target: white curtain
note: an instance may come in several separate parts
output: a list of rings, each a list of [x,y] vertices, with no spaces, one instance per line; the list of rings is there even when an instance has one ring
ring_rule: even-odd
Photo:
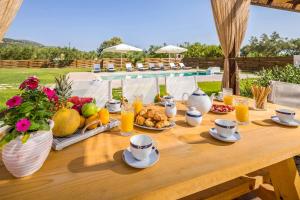
[[[23,1],[24,0],[0,0],[0,42],[1,42],[4,36],[13,20],[17,13]]]

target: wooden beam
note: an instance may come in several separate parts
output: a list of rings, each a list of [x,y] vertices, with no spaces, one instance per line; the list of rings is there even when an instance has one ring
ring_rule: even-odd
[[[296,170],[295,162],[293,158],[289,158],[291,159],[288,159],[273,165],[269,167],[269,171],[272,183],[274,187],[275,192],[277,200],[299,200],[300,198],[300,180],[297,169]]]
[[[288,11],[296,12],[300,12],[300,1],[298,0],[289,0],[291,1],[285,0],[252,0],[251,3],[252,5],[265,7],[270,8],[278,9]]]

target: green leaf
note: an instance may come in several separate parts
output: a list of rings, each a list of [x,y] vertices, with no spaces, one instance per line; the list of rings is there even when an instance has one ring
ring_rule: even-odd
[[[40,129],[39,130],[49,131],[50,129],[49,123],[47,122],[41,122],[40,125]]]
[[[40,124],[35,122],[36,121],[31,121],[31,124],[29,128],[29,131],[34,131],[39,130],[40,126]]]

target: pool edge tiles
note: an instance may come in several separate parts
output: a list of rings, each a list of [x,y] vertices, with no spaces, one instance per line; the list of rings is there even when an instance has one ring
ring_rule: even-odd
[[[151,72],[147,73],[143,72],[144,73],[131,73],[125,72],[121,74],[122,73],[113,74],[115,73],[105,74],[97,74],[97,77],[101,79],[102,80],[121,80],[128,79],[147,78],[154,78],[173,77],[177,77],[196,76],[205,76],[210,75],[205,72],[207,71],[194,71],[184,72],[180,71],[182,72],[165,72],[155,73]]]

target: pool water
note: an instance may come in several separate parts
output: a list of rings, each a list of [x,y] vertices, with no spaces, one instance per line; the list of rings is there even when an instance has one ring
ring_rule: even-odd
[[[103,80],[116,80],[129,79],[144,78],[148,78],[167,77],[177,77],[196,76],[203,76],[208,75],[206,71],[194,71],[192,72],[171,72],[153,73],[146,73],[134,74],[130,74],[128,73],[123,75],[117,74],[114,75],[113,73],[110,75],[101,75],[99,78]]]

